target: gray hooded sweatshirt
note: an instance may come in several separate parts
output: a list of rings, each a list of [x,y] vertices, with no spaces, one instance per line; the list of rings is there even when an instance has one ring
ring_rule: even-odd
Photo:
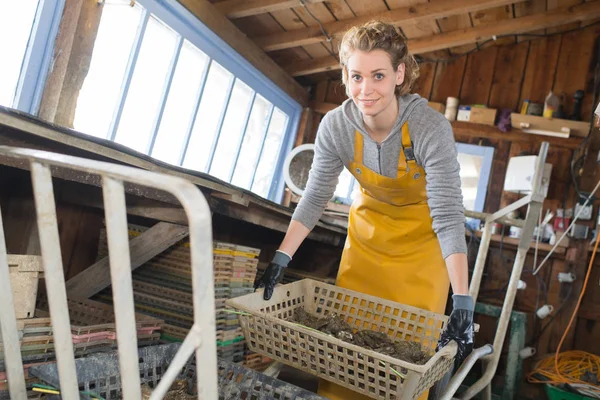
[[[396,178],[401,146],[401,127],[408,120],[410,135],[413,145],[416,161],[426,171],[426,190],[434,231],[437,235],[444,258],[455,253],[466,253],[465,226],[464,210],[456,148],[451,125],[445,117],[428,106],[427,100],[415,94],[398,97],[399,109],[399,116],[390,134],[380,145],[369,136],[364,125],[361,112],[351,99],[346,100],[341,106],[327,113],[320,123],[316,137],[314,158],[305,191],[294,213],[292,218],[312,230],[322,214],[328,202],[332,197],[338,182],[338,178],[344,167],[348,167],[354,156],[354,132],[358,131],[364,136],[363,159],[365,166],[377,173],[392,178]]]

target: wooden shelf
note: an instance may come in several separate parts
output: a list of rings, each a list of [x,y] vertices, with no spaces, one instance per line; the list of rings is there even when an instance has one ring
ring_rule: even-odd
[[[505,235],[503,239],[501,234],[493,234],[491,240],[492,243],[498,243],[502,242],[505,247],[512,249],[518,247],[520,239],[514,238],[509,237]],[[544,253],[548,253],[554,246],[546,243],[539,243],[538,250]],[[566,252],[566,246],[559,244],[554,252],[555,254],[559,254],[564,255]],[[482,232],[476,230],[475,235],[476,237],[481,238]],[[536,244],[533,240],[530,245],[530,249],[535,249]],[[470,238],[471,232],[467,230],[465,235]]]
[[[513,129],[507,132],[500,131],[497,127],[470,122],[460,121],[452,121],[451,123],[455,135],[479,138],[484,138],[514,142],[523,142],[538,145],[545,141],[549,143],[551,147],[558,147],[572,149],[577,148],[584,139],[579,137],[564,138],[527,134],[517,129]]]

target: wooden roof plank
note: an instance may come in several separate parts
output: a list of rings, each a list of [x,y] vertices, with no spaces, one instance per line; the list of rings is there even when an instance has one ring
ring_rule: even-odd
[[[525,16],[543,13],[546,12],[546,8],[547,0],[530,0],[530,1],[519,3],[513,5],[515,17],[518,18]],[[530,40],[535,37],[529,36],[517,36],[517,42],[528,40]],[[545,34],[544,28],[539,30],[528,32],[531,34]]]
[[[228,0],[213,4],[219,11],[229,19],[233,19],[268,13],[275,11],[288,9],[297,6],[301,4],[300,0]],[[323,2],[326,0],[304,0],[310,4]]]
[[[409,49],[414,55],[475,42],[498,35],[523,33],[539,29],[559,26],[565,24],[599,18],[600,14],[600,2],[589,2],[578,6],[548,11],[544,14],[528,16],[494,23],[474,28],[448,32],[437,35],[409,40]],[[340,65],[332,56],[307,62],[297,63],[283,67],[291,76],[300,76],[325,71],[339,69]]]
[[[372,19],[381,19],[394,24],[398,24],[409,21],[416,23],[425,20],[430,20],[463,13],[467,11],[477,11],[496,6],[509,4],[526,0],[464,0],[449,2],[426,3],[390,10],[381,9],[373,13],[362,14],[354,8],[360,5],[352,0],[347,0],[350,6],[354,5],[353,10],[358,16],[354,18],[323,24],[325,31],[332,37],[338,37],[354,25],[365,23]],[[260,36],[252,39],[264,50],[269,51],[321,42],[327,40],[319,27],[310,27],[276,35]],[[360,12],[364,12],[365,3],[361,3]],[[374,7],[374,4],[369,3],[369,7]]]
[[[496,7],[472,13],[471,14],[474,27],[485,25],[496,22],[508,20],[513,18],[513,11],[512,4]],[[478,43],[479,48],[483,48],[495,45],[506,45],[515,43],[515,37],[504,37],[487,43]]]
[[[470,13],[465,13],[467,14],[454,15],[438,19],[437,22],[441,29],[441,33],[445,32],[468,28],[472,28],[473,24]],[[459,54],[465,53],[473,50],[477,48],[477,44],[468,44],[466,45],[453,47],[449,49],[450,54],[454,55]]]
[[[580,4],[584,2],[583,0],[547,0],[547,10],[552,10],[566,7],[571,6],[575,6]],[[568,30],[577,28],[580,26],[580,22],[573,23],[567,24],[557,27],[546,28],[546,34],[550,34],[567,31]]]
[[[285,34],[286,31],[290,31],[305,28],[308,26],[306,24],[293,9],[287,9],[272,12],[271,14],[273,17],[285,31],[277,34],[278,35]],[[331,54],[319,43],[314,43],[306,46],[302,46],[302,50],[312,59],[329,56]]]

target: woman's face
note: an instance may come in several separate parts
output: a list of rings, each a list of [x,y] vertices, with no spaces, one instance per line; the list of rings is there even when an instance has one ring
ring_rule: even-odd
[[[400,64],[397,70],[394,70],[389,55],[383,50],[378,49],[368,52],[357,50],[353,51],[347,62],[349,92],[354,102],[365,116],[374,117],[391,106],[395,106],[394,98],[396,86],[402,84],[404,80],[405,64]]]

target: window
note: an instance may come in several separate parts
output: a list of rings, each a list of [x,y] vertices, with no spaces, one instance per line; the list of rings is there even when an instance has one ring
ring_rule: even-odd
[[[460,166],[460,175],[463,198],[463,203],[466,210],[483,212],[493,157],[494,151],[493,147],[480,146],[460,143],[457,143],[458,159]]]
[[[77,101],[74,124],[76,130],[98,137],[108,139],[170,164],[206,173],[275,201],[280,201],[283,194],[282,164],[286,153],[290,151],[293,142],[292,133],[296,131],[301,108],[298,104],[203,25],[176,1],[139,0],[132,7],[129,1],[114,1],[104,3],[89,71]]]
[[[0,1],[0,37],[4,39],[0,41],[0,51],[2,55],[2,74],[0,74],[0,105],[17,109],[33,114],[37,113],[48,67],[64,4],[64,0],[21,0],[17,1]]]
[[[344,168],[338,179],[338,184],[334,193],[334,200],[343,204],[351,204],[354,199],[356,190],[359,188],[359,184],[354,177],[348,170],[347,168]]]

